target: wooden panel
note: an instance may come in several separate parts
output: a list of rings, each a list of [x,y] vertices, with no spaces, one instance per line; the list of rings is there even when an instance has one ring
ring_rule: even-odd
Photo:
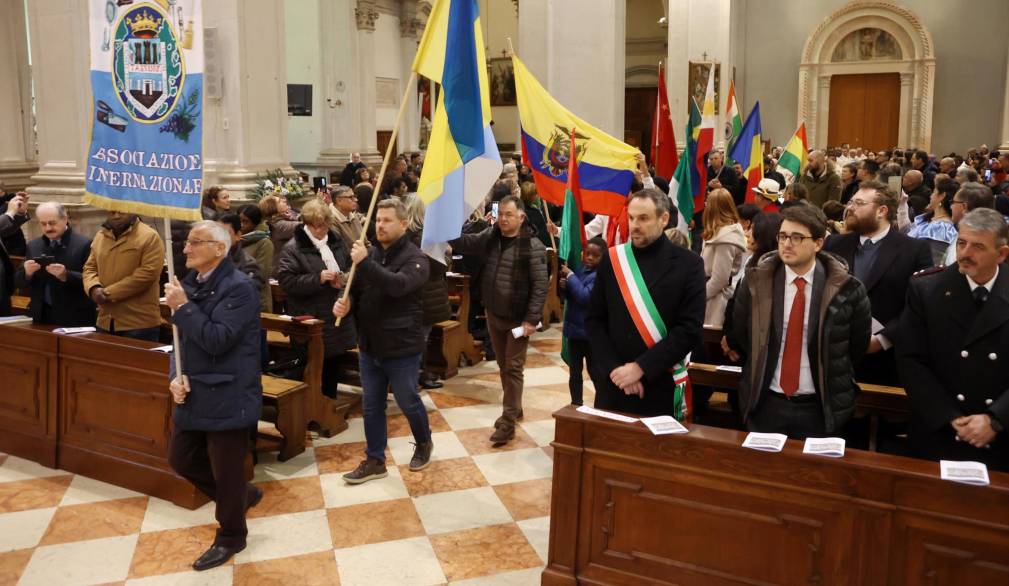
[[[658,89],[654,88],[625,88],[624,141],[633,146],[637,146],[646,156],[651,163],[652,159],[651,151],[652,145],[650,145]]]
[[[64,469],[162,498],[190,508],[197,507],[208,500],[185,480],[175,475],[167,460],[172,427],[171,421],[172,403],[168,387],[169,355],[151,351],[158,344],[99,334],[89,334],[82,336],[59,336],[60,366],[59,467]]]
[[[864,146],[865,130],[865,78],[861,75],[836,75],[831,77],[830,92],[828,129],[828,147],[848,142],[853,146]]]
[[[831,77],[828,128],[828,146],[835,146],[844,143],[874,150],[895,147],[898,139],[899,124],[900,80],[897,73],[836,75]]]
[[[0,326],[0,355],[9,358],[0,363],[0,423],[0,451],[35,461],[49,467],[56,467],[57,430],[56,426],[57,346],[55,338],[47,332],[34,330],[30,325]]]
[[[865,146],[874,150],[886,149],[898,146],[911,146],[898,144],[900,99],[900,78],[898,73],[877,74],[866,75],[865,96]]]
[[[939,480],[937,463],[849,449],[842,460],[803,455],[801,442],[789,441],[781,454],[771,454],[741,448],[745,433],[690,424],[688,435],[654,436],[639,424],[627,424],[590,417],[567,407],[557,412],[549,558],[543,584],[681,584],[685,585],[772,584],[1003,584],[1009,576],[1009,474],[993,472],[990,487],[974,487]]]

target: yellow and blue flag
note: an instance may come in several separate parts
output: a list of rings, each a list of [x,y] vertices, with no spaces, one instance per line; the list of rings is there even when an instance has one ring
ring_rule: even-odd
[[[616,217],[623,211],[634,177],[633,172],[637,165],[636,155],[641,151],[607,134],[576,116],[553,98],[518,58],[512,55],[521,128],[523,162],[531,168],[538,193],[545,200],[556,205],[564,205],[567,185],[568,163],[570,158],[572,129],[578,142],[575,148],[584,211]]]
[[[412,70],[442,85],[431,135],[417,194],[426,206],[422,249],[435,259],[442,260],[445,243],[460,236],[463,223],[482,201],[501,173],[502,163],[490,124],[491,116],[486,60],[477,0],[437,0],[432,10]]]

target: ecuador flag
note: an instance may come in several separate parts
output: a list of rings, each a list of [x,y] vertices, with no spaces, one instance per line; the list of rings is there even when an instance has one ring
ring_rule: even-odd
[[[425,252],[443,263],[445,243],[460,236],[462,225],[487,194],[502,170],[502,161],[490,126],[491,114],[486,61],[479,17],[479,8],[476,0],[437,0],[433,7],[413,65],[413,70],[442,85],[417,195],[426,205],[422,245]]]
[[[634,178],[633,172],[637,165],[637,149],[618,140],[577,117],[554,99],[528,70],[517,56],[512,55],[521,128],[523,162],[531,168],[539,195],[554,205],[564,205],[569,161],[572,129],[578,142],[575,148],[584,211],[616,217],[623,209]]]

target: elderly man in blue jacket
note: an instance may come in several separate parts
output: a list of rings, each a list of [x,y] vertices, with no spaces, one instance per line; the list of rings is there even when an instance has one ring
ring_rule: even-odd
[[[258,421],[261,410],[259,293],[252,281],[234,266],[228,254],[232,239],[223,226],[209,220],[194,224],[185,243],[186,267],[191,269],[181,284],[176,277],[165,286],[166,302],[173,311],[173,322],[179,328],[182,375],[178,377],[172,362],[171,391],[177,405],[174,414],[175,429],[171,441],[169,460],[174,470],[216,502],[216,519],[220,525],[214,543],[192,566],[198,571],[220,566],[246,547],[247,528],[245,512],[260,501],[263,493],[245,480],[244,464],[250,441],[250,430]]]

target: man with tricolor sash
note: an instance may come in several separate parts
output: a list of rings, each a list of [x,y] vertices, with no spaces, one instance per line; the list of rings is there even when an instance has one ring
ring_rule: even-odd
[[[670,217],[669,200],[659,190],[645,189],[632,195],[628,203],[629,242],[611,248],[599,267],[586,321],[594,360],[594,378],[597,382],[595,407],[641,415],[672,415],[680,419],[686,418],[688,408],[686,364],[688,353],[700,343],[705,307],[705,279],[703,263],[700,257],[671,243],[662,233]]]

